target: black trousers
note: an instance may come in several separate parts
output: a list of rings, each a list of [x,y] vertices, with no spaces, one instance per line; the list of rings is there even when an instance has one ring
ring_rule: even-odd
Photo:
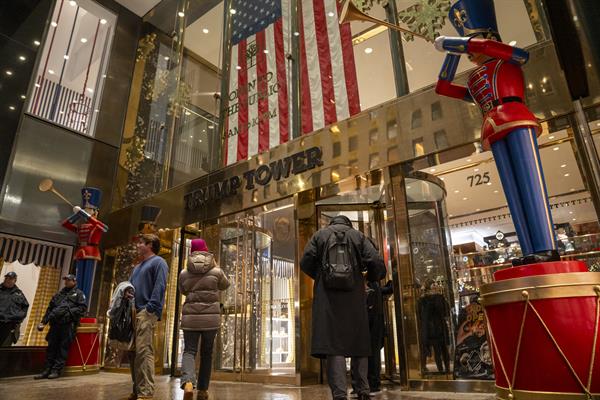
[[[371,355],[368,360],[368,375],[369,387],[373,390],[379,389],[381,386],[381,349],[383,346],[385,325],[384,324],[384,318],[383,314],[369,315],[369,319],[371,342]]]
[[[11,334],[12,331],[15,327],[15,323],[11,322],[0,322],[0,346],[3,346]],[[11,343],[5,344],[9,347],[12,343],[12,340]]]
[[[70,346],[75,337],[76,327],[72,322],[67,324],[54,324],[50,326],[50,329],[46,337],[48,344],[47,350],[46,369],[60,373],[64,368]]]

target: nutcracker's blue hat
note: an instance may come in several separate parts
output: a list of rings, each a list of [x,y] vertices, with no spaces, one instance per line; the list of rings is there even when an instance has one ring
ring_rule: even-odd
[[[102,192],[100,189],[92,187],[85,187],[81,189],[82,199],[82,208],[88,208],[97,209],[100,207]]]
[[[486,38],[494,37],[495,39],[500,40],[500,36],[498,30],[493,0],[459,0],[451,6],[449,13],[449,19],[451,23],[458,32],[460,36],[482,36]]]

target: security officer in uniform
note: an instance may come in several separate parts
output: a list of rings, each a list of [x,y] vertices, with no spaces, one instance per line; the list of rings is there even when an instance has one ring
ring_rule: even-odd
[[[44,329],[44,325],[50,323],[50,328],[46,338],[48,343],[47,352],[46,368],[42,373],[33,377],[36,379],[55,379],[59,377],[65,365],[69,348],[75,337],[77,327],[80,319],[84,314],[87,308],[85,295],[76,285],[76,279],[75,275],[70,274],[63,277],[65,284],[64,288],[54,295],[41,322],[37,328],[40,332]]]
[[[5,274],[3,283],[0,286],[0,346],[10,346],[18,340],[18,330],[19,324],[23,321],[27,314],[29,304],[22,291],[16,286],[17,274],[11,271]]]

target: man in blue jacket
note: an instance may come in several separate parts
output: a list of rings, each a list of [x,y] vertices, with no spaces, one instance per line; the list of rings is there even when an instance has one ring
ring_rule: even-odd
[[[140,236],[137,245],[137,249],[140,256],[141,262],[135,266],[129,279],[135,290],[136,321],[135,326],[135,350],[130,352],[129,356],[133,385],[133,392],[129,399],[152,399],[154,392],[154,353],[153,342],[154,330],[157,322],[161,317],[164,304],[168,271],[168,267],[165,261],[157,255],[160,249],[160,239],[155,234],[145,234]]]

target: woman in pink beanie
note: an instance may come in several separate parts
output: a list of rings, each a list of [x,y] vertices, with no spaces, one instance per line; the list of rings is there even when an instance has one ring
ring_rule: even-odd
[[[188,258],[187,268],[180,273],[179,280],[179,287],[182,294],[186,296],[182,311],[181,327],[184,332],[184,347],[182,367],[181,387],[184,391],[184,400],[193,400],[193,388],[198,388],[198,400],[207,400],[212,364],[212,353],[214,340],[220,326],[220,311],[219,290],[224,290],[229,287],[229,283],[223,271],[218,267],[212,254],[203,239],[194,239],[191,243],[191,253]],[[197,383],[195,373],[195,357],[198,350],[198,343],[201,338],[200,353],[201,357]]]

